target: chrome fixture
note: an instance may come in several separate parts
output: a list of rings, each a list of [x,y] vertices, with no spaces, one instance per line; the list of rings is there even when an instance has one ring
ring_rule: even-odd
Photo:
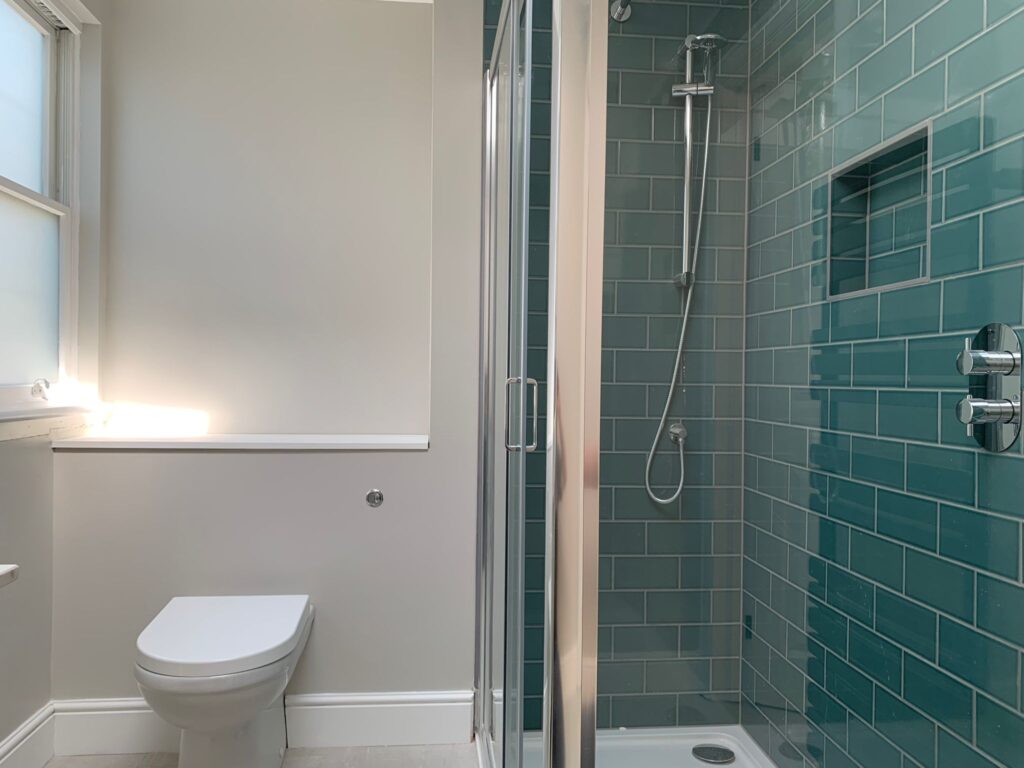
[[[513,452],[523,451],[527,453],[535,452],[539,444],[539,385],[537,379],[527,378],[526,383],[528,388],[533,387],[532,406],[532,442],[526,445],[510,443],[509,426],[511,419],[506,419],[506,427],[505,446],[508,451]],[[509,406],[513,401],[508,395],[511,386],[523,382],[521,377],[511,377],[506,380],[506,402]]]
[[[714,88],[712,80],[712,61],[714,54],[726,40],[721,35],[711,34],[689,35],[682,46],[685,51],[685,82],[673,85],[671,91],[673,96],[684,98],[684,138],[682,256],[682,271],[673,278],[675,283],[683,292],[683,315],[673,372],[662,415],[646,461],[644,478],[646,491],[650,499],[656,503],[666,505],[675,502],[681,495],[685,480],[684,456],[687,431],[681,422],[674,423],[669,430],[670,440],[678,446],[680,472],[678,484],[673,494],[667,498],[658,496],[651,486],[651,471],[658,445],[666,426],[673,396],[680,377],[684,343],[693,297],[697,258],[702,230],[711,137],[711,111]],[[693,159],[695,144],[693,121],[694,101],[695,97],[705,97],[707,111],[704,138],[703,166],[700,183],[700,194],[695,228],[691,232]],[[702,79],[699,83],[694,78],[694,53],[703,53]]]
[[[610,9],[610,16],[615,22],[623,23],[629,20],[632,14],[631,3],[632,0],[614,0]]]
[[[372,489],[366,493],[366,504],[372,508],[378,508],[383,504],[384,496],[382,491],[378,489]]]
[[[712,744],[700,744],[692,748],[692,755],[699,761],[710,764],[719,765],[727,765],[735,762],[735,754],[733,750],[723,746]]]
[[[985,327],[972,339],[965,339],[964,348],[957,357],[956,366],[959,373],[970,377],[969,394],[956,405],[956,415],[959,421],[966,425],[967,436],[972,436],[986,451],[1001,452],[1007,450],[1018,438],[1021,427],[1021,345],[1017,334],[1008,326],[996,323]]]

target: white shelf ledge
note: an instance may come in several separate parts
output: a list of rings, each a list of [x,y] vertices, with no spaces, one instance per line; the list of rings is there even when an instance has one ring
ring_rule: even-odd
[[[429,446],[429,436],[425,435],[273,434],[232,434],[185,437],[115,437],[98,435],[56,440],[52,444],[54,451],[160,451],[164,452],[185,451],[191,452],[212,451],[336,451],[426,451]]]
[[[18,576],[19,566],[12,564],[0,565],[0,587],[5,586],[16,580]]]

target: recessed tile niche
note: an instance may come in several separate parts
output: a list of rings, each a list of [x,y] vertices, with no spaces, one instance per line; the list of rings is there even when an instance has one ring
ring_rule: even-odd
[[[834,296],[916,280],[927,275],[929,214],[928,173],[929,166],[928,133],[926,129],[883,147],[871,157],[839,171],[831,178],[830,227],[830,294]]]

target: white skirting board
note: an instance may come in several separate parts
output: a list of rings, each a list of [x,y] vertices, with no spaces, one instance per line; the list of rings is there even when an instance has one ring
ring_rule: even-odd
[[[472,740],[473,718],[473,695],[471,691],[445,691],[437,692],[403,692],[380,694],[305,694],[286,697],[286,713],[289,747],[390,746],[467,743]],[[55,755],[125,754],[155,752],[177,752],[180,731],[159,718],[142,698],[61,700],[51,702],[0,743],[0,768],[42,768]]]
[[[0,743],[0,768],[42,768],[54,755],[54,721],[52,704],[47,704],[26,721],[17,729]]]
[[[380,694],[314,694],[286,696],[286,712],[289,746],[317,748],[352,746],[392,746],[467,743],[472,740],[473,724],[473,691],[442,691]]]

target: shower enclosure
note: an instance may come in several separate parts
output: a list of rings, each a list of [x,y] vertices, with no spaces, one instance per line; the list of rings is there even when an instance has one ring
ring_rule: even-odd
[[[546,0],[509,2],[489,9],[495,43],[488,51],[489,174],[482,500],[480,732],[496,766],[694,766],[713,764],[791,768],[1024,768],[1024,442],[1019,438],[1024,279],[1024,0],[631,0],[551,4]]]

